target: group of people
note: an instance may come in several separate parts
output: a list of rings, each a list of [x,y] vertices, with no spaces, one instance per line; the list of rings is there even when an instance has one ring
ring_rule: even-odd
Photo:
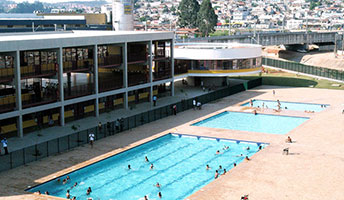
[[[76,196],[71,197],[70,190],[71,190],[77,186],[78,184],[76,181],[73,186],[70,187],[70,189],[67,189],[66,194],[66,198],[72,200],[76,200]],[[68,183],[68,181],[72,181],[71,180],[69,176],[65,176],[67,177],[62,180],[62,184],[64,185]],[[86,195],[90,195],[91,191],[92,193],[91,187],[88,187],[87,192],[86,190]],[[40,190],[36,191],[35,193],[40,195],[41,194]],[[59,177],[57,180],[58,183],[61,183],[61,179]],[[49,192],[47,191],[45,191],[45,195],[49,195]]]
[[[148,169],[153,170],[154,170],[154,166],[153,163],[150,162],[147,156],[145,156],[145,161],[146,163],[150,163],[150,168]],[[161,188],[162,187],[160,183],[158,182],[154,185],[152,185],[160,190]],[[162,196],[161,191],[158,192],[158,197],[161,198],[162,198]],[[146,194],[144,197],[144,200],[148,200],[148,196]],[[132,169],[130,164],[129,164],[127,169],[130,170]]]
[[[220,164],[219,167],[216,171],[215,169],[215,174],[214,178],[217,179],[219,176],[222,170],[222,166]],[[229,150],[229,146],[224,145],[224,147],[222,149],[225,151]],[[217,150],[215,154],[217,155],[225,153],[218,150]],[[211,168],[207,163],[206,168],[206,170],[210,170]],[[222,175],[225,175],[227,171],[225,170],[227,169],[223,169],[223,171]],[[247,156],[245,156],[245,160],[248,161],[251,159]],[[248,151],[250,150],[250,148],[248,145],[245,149]],[[239,155],[235,156],[237,157],[242,157],[245,155],[241,154]],[[259,146],[258,150],[259,152],[262,148],[262,146]],[[233,165],[235,168],[237,164],[234,161]]]
[[[201,110],[202,106],[201,102],[198,101],[197,103],[196,99],[193,99],[193,109],[196,110],[196,109]]]

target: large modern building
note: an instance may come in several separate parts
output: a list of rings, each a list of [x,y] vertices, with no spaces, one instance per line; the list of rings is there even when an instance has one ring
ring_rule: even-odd
[[[90,116],[96,116],[100,113],[120,108],[126,108],[141,102],[152,102],[152,95],[174,95],[173,70],[173,42],[174,34],[170,32],[124,32],[102,31],[72,31],[68,32],[53,32],[17,34],[2,34],[0,38],[0,119],[1,135],[8,137],[16,136],[21,137],[25,134],[35,130],[50,126],[63,126],[68,122]]]
[[[210,87],[215,86],[228,85],[228,77],[233,76],[252,74],[260,72],[262,63],[262,48],[260,45],[248,44],[226,43],[183,43],[179,44],[175,44],[174,51],[175,67],[175,74],[176,78],[187,78],[190,85],[198,86],[201,85]]]
[[[106,23],[106,14],[92,14],[62,13],[36,14],[12,14],[0,14],[0,32],[33,32],[50,31],[73,30],[112,30],[112,25]]]

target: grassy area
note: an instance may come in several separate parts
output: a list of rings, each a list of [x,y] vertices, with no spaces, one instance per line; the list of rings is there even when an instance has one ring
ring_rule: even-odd
[[[317,88],[336,89],[340,89],[344,90],[344,84],[339,83],[322,79],[318,79],[306,76],[299,75],[295,74],[287,73],[279,71],[275,71],[269,70],[270,73],[266,74],[265,73],[261,74],[261,76],[258,74],[251,75],[247,76],[243,76],[233,77],[236,78],[248,80],[254,79],[258,77],[262,77],[263,79],[263,85],[289,86],[294,87],[312,87]],[[333,84],[337,84],[341,85],[340,87],[334,86],[331,85]]]

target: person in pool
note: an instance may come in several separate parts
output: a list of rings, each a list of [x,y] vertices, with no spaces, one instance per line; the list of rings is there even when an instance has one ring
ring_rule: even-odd
[[[161,185],[158,181],[155,186],[158,188],[162,187],[161,186]]]
[[[144,200],[148,200],[148,198],[146,194],[144,197]]]
[[[216,155],[221,154],[222,154],[219,149],[218,151],[217,149],[216,154]]]
[[[206,171],[207,170],[211,169],[207,163],[206,167]]]
[[[131,165],[128,165],[128,170],[132,169],[131,168]]]
[[[77,182],[73,183],[75,184],[69,189],[72,189],[77,186]]]
[[[218,170],[216,170],[215,173],[215,177],[213,178],[217,179],[219,175]]]
[[[67,190],[66,197],[68,200],[70,197],[70,192],[71,191]]]
[[[86,194],[89,195],[92,191],[90,186],[87,190]]]
[[[145,161],[148,162],[149,162],[149,160],[147,156],[145,156]]]
[[[162,198],[162,196],[161,192],[158,192],[158,197],[161,198]]]
[[[154,169],[154,165],[152,163],[150,166],[150,170],[153,170]]]

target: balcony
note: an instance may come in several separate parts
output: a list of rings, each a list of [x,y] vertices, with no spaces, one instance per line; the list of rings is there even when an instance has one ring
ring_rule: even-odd
[[[117,79],[115,78],[111,80],[99,80],[99,91],[102,92],[123,88],[123,77],[119,79]]]
[[[154,72],[153,73],[153,81],[156,81],[171,78],[171,63],[168,61],[164,61],[160,62],[156,62],[157,66]]]
[[[5,95],[0,97],[0,113],[10,112],[11,111],[15,110],[16,106],[16,98],[14,94],[10,95]]]
[[[13,80],[14,76],[14,68],[0,68],[0,82],[8,82]]]
[[[129,54],[128,52],[128,64],[134,64],[143,63],[147,62],[148,56],[145,52],[145,54],[139,53],[133,53]]]
[[[146,83],[149,81],[149,73],[147,72],[136,72],[132,71],[134,72],[129,72],[128,75],[128,86],[132,86]]]
[[[88,84],[86,84],[73,86],[69,88],[67,87],[64,88],[64,96],[65,100],[79,97],[93,94],[94,92],[94,84],[92,83]]]
[[[58,100],[58,91],[57,86],[55,87],[48,87],[42,88],[42,92],[41,90],[35,92],[35,90],[23,90],[24,93],[22,93],[22,100],[23,108],[25,108],[42,105],[55,102]]]
[[[85,60],[69,61],[65,61],[63,64],[63,69],[64,73],[75,72],[89,71],[93,66],[94,62],[93,63],[93,59],[83,59]]]
[[[104,68],[117,67],[121,65],[123,61],[122,60],[122,56],[120,55],[108,55],[110,56],[102,57],[98,57],[98,66]]]
[[[22,66],[20,67],[21,75],[21,79],[34,78],[43,77],[47,77],[52,76],[56,74],[56,68],[54,63],[49,63],[51,64],[46,64],[31,66]]]

